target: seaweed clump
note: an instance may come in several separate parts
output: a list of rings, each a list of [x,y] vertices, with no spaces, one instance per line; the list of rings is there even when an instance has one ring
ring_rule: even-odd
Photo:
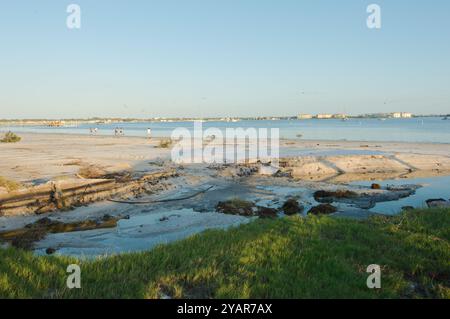
[[[308,214],[319,215],[327,215],[335,213],[338,209],[334,206],[328,203],[326,204],[321,204],[317,206],[311,208],[308,212]]]

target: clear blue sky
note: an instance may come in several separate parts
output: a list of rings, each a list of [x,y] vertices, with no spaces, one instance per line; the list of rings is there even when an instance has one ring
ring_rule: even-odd
[[[416,113],[450,113],[450,1],[362,0],[176,0],[144,1],[68,0],[17,0],[0,2],[0,118],[84,117],[99,116],[146,117],[165,116],[233,116],[294,115],[298,113],[345,112],[354,114],[370,112],[409,111]],[[375,2],[382,7],[382,30],[371,30],[366,27],[366,6]],[[66,7],[71,3],[80,4],[82,11],[82,30],[69,30],[66,26]]]

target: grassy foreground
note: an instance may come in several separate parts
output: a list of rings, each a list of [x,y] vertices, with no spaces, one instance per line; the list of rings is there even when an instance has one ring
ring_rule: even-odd
[[[163,296],[194,298],[419,298],[450,298],[450,209],[434,209],[407,212],[395,217],[379,217],[364,221],[347,220],[328,217],[292,217],[274,220],[261,220],[226,231],[209,231],[176,243],[159,247],[149,252],[130,254],[81,262],[73,259],[58,257],[34,257],[31,253],[14,249],[0,249],[0,298],[29,298],[33,297],[54,298],[157,298]],[[81,289],[66,289],[67,265],[77,262],[81,267]],[[371,263],[382,266],[381,289],[368,290],[366,269]]]

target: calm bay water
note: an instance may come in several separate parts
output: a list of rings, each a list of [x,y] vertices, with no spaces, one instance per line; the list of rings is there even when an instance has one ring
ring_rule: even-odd
[[[228,128],[280,128],[280,138],[294,139],[298,138],[312,140],[387,141],[414,142],[450,143],[450,120],[444,120],[440,118],[415,118],[411,119],[388,119],[384,120],[372,119],[351,119],[344,121],[335,119],[327,120],[283,120],[245,121],[234,122],[210,121],[202,123],[204,129],[214,127],[224,130]],[[113,135],[115,127],[122,127],[126,136],[146,136],[147,128],[151,128],[153,137],[169,137],[174,129],[181,127],[193,130],[193,122],[148,122],[142,123],[81,124],[76,127],[53,128],[42,126],[0,127],[0,131],[11,130],[18,132],[31,132],[77,134],[89,134],[89,128],[98,127],[98,135]]]

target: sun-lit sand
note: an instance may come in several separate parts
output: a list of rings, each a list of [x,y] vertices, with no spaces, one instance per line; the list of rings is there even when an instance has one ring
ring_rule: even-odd
[[[159,140],[155,139],[150,140],[138,137],[116,137],[49,134],[29,134],[21,134],[23,140],[16,144],[0,144],[0,175],[9,179],[26,183],[41,182],[75,176],[81,167],[88,165],[95,165],[107,171],[119,171],[123,170],[140,171],[148,170],[149,162],[160,160],[170,160],[170,149],[156,148]],[[281,140],[280,145],[280,151],[281,157],[299,157],[295,170],[298,176],[307,176],[314,177],[325,175],[334,175],[338,173],[374,173],[385,174],[413,171],[422,176],[447,175],[450,171],[450,144],[403,143],[385,142],[315,141],[298,141]]]

